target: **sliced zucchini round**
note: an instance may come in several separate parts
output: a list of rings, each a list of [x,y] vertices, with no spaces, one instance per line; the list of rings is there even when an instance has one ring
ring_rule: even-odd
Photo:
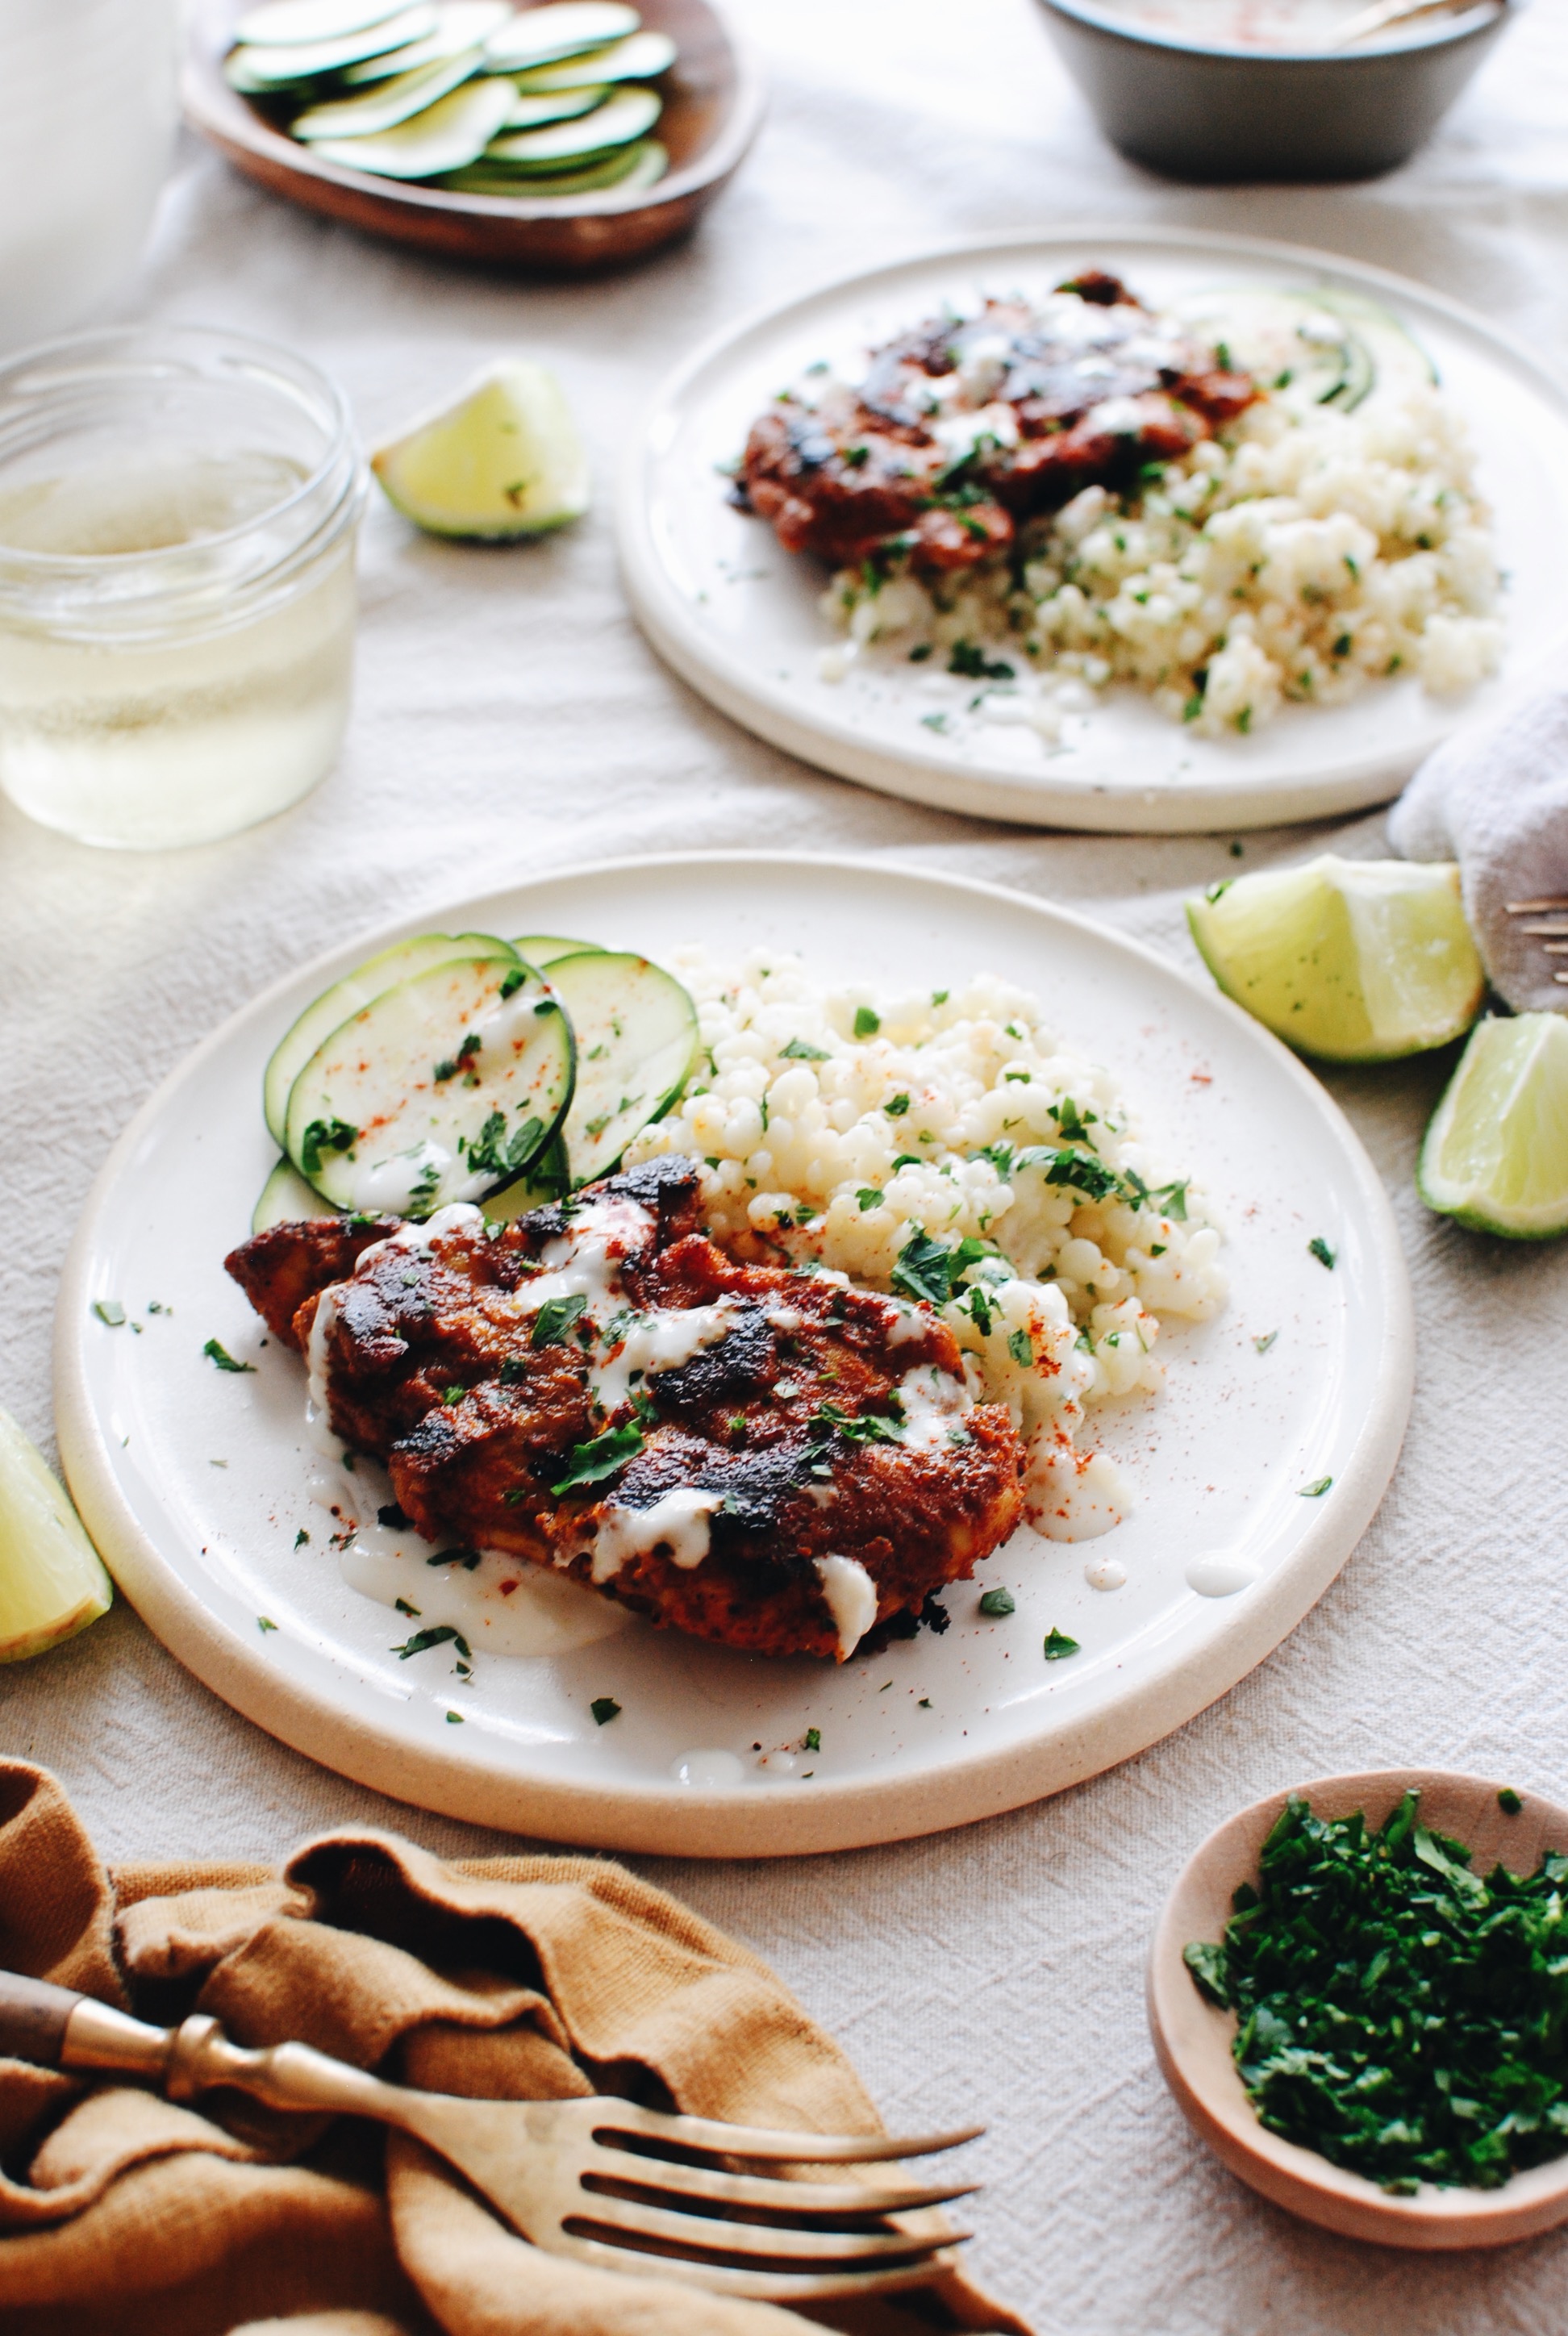
[[[567,200],[585,193],[611,190],[635,192],[656,183],[667,170],[667,151],[656,140],[644,140],[625,148],[617,148],[581,169],[541,170],[511,166],[484,158],[471,167],[443,179],[440,183],[453,190],[514,200]]]
[[[252,1213],[250,1232],[258,1235],[278,1223],[328,1219],[340,1213],[305,1181],[288,1159],[280,1159],[266,1180]]]
[[[604,104],[580,119],[493,138],[486,149],[486,161],[500,161],[523,171],[554,171],[565,166],[605,160],[613,150],[633,143],[650,130],[662,110],[662,102],[653,92],[625,88]]]
[[[296,1079],[288,1105],[285,1150],[305,1179],[336,1207],[421,1218],[451,1202],[473,1202],[520,1175],[546,1150],[563,1121],[573,1088],[574,1046],[569,1017],[541,976],[509,952],[438,965],[400,983],[359,1010],[325,1041]]]
[[[616,0],[555,0],[555,4],[519,11],[488,40],[487,71],[503,73],[528,69],[596,49],[637,32],[641,20],[636,8]]]
[[[515,94],[509,82],[482,79],[465,83],[396,126],[375,135],[317,140],[312,150],[321,158],[344,167],[401,180],[416,180],[452,172],[476,160],[504,123]]]
[[[1357,343],[1348,321],[1313,296],[1268,288],[1239,287],[1194,297],[1181,307],[1182,319],[1213,344],[1221,361],[1251,374],[1261,388],[1289,396],[1291,404],[1352,405],[1367,394],[1372,380],[1370,357]]]
[[[514,98],[504,126],[508,131],[541,127],[555,122],[575,119],[590,112],[601,104],[609,93],[607,86],[597,85],[562,90],[557,93],[521,94]]]
[[[227,65],[241,70],[253,86],[278,89],[322,79],[363,60],[396,50],[432,34],[439,22],[433,5],[419,5],[404,8],[371,28],[336,38],[284,46],[243,44],[231,52]]]
[[[638,192],[658,182],[668,168],[667,151],[657,140],[644,139],[628,147],[611,150],[607,156],[583,170],[546,173],[513,171],[504,190],[514,198],[565,200],[592,191]]]
[[[599,945],[577,939],[535,934],[513,939],[510,945],[521,959],[541,970],[561,957],[596,952]]]
[[[546,93],[570,91],[587,83],[612,83],[657,78],[675,63],[677,44],[666,34],[644,28],[623,40],[567,60],[521,73],[515,76],[519,92]]]
[[[233,37],[237,43],[258,45],[292,47],[343,39],[375,27],[404,12],[408,0],[269,0],[269,4],[248,10],[235,23]]]
[[[511,944],[494,937],[477,934],[453,936],[426,935],[394,945],[362,964],[315,1000],[296,1020],[273,1052],[264,1075],[264,1114],[268,1128],[280,1146],[285,1144],[288,1098],[296,1079],[324,1041],[362,1007],[400,982],[437,965],[461,959],[517,956]]]
[[[296,117],[291,125],[292,135],[305,143],[332,138],[372,135],[392,129],[418,113],[470,78],[480,50],[472,47],[445,59],[380,83],[354,95],[313,105]]]
[[[1428,353],[1399,320],[1380,305],[1348,290],[1335,288],[1318,295],[1321,307],[1347,322],[1365,353],[1373,373],[1367,390],[1400,391],[1414,385],[1431,386],[1439,382],[1438,369]]]
[[[450,0],[441,10],[437,29],[424,39],[346,68],[340,77],[346,85],[358,87],[434,63],[483,44],[513,14],[506,0]]]
[[[577,1082],[563,1131],[573,1186],[582,1185],[609,1172],[637,1131],[664,1113],[685,1085],[698,1048],[696,1007],[683,986],[663,968],[635,954],[600,950],[561,958],[550,967],[550,984],[571,1019],[578,1044]]]

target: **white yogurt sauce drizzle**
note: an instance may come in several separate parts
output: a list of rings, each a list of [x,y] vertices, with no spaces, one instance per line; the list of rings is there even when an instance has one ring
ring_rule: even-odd
[[[865,1567],[859,1561],[833,1553],[814,1560],[821,1586],[837,1630],[841,1660],[847,1659],[877,1619],[877,1591]]]
[[[407,1624],[409,1630],[445,1623],[460,1631],[476,1656],[482,1653],[538,1659],[569,1651],[627,1629],[636,1619],[631,1611],[568,1578],[502,1551],[482,1550],[477,1566],[429,1564],[439,1547],[409,1527],[394,1528],[357,1519],[391,1501],[390,1488],[377,1468],[373,1484],[336,1477],[321,1493],[349,1536],[338,1551],[342,1578],[351,1588],[385,1606],[404,1605],[417,1610]],[[375,1465],[360,1460],[356,1476]]]
[[[695,1569],[709,1553],[709,1516],[723,1504],[724,1494],[690,1487],[675,1487],[646,1508],[630,1508],[611,1501],[603,1510],[593,1545],[592,1579],[597,1585],[612,1579],[630,1558],[649,1553],[659,1543],[667,1545],[672,1562],[684,1570]]]
[[[909,1450],[931,1451],[943,1445],[973,1406],[967,1387],[959,1380],[934,1366],[924,1366],[906,1374],[896,1391],[905,1421],[896,1439]]]

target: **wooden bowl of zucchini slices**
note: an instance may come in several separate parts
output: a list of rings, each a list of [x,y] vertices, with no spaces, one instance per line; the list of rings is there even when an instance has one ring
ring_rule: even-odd
[[[276,193],[373,233],[471,262],[568,272],[614,266],[646,255],[685,233],[743,160],[760,123],[763,92],[755,67],[708,0],[196,0],[182,83],[186,117],[242,171]]]

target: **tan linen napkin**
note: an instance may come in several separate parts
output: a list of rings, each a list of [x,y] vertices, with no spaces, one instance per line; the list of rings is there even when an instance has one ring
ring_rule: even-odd
[[[349,1830],[310,1841],[276,1875],[254,1865],[102,1866],[56,1780],[31,1764],[0,1760],[0,1965],[74,1988],[163,2023],[209,2011],[248,2047],[295,2039],[416,2086],[474,2097],[545,2099],[608,2090],[711,2117],[823,2131],[880,2130],[875,2112],[848,2060],[755,1956],[613,1862],[563,1854],[444,1863],[393,1835]],[[412,2141],[353,2121],[282,2117],[225,2095],[209,2115],[113,2081],[90,2084],[0,2058],[0,2328],[15,2336],[215,2336],[285,2323],[292,2336],[788,2336],[804,2326],[794,2312],[658,2280],[619,2277],[537,2251],[489,2212],[443,2164]],[[862,2336],[913,2336],[932,2330],[1029,2331],[951,2272],[911,2295],[809,2315]]]

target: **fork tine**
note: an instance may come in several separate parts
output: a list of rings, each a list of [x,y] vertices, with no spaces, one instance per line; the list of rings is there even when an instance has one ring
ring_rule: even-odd
[[[1505,912],[1511,916],[1568,910],[1568,897],[1553,897],[1505,903]]]
[[[888,2268],[808,2273],[755,2271],[656,2254],[593,2240],[570,2237],[560,2244],[577,2258],[624,2274],[665,2278],[707,2290],[760,2300],[793,2302],[885,2292],[927,2285],[936,2274],[955,2265],[956,2258],[939,2253],[921,2261]]]
[[[904,2158],[940,2153],[979,2137],[986,2129],[979,2126],[932,2136],[903,2137],[870,2135],[859,2136],[828,2136],[742,2126],[708,2118],[651,2110],[618,2099],[605,2099],[592,2122],[595,2140],[614,2133],[638,2135],[713,2153],[785,2162],[857,2163]]]
[[[901,2231],[871,2234],[796,2229],[692,2214],[625,2200],[592,2198],[593,2213],[576,2212],[562,2218],[562,2226],[575,2236],[574,2224],[591,2224],[594,2234],[632,2234],[666,2242],[688,2258],[695,2253],[748,2258],[762,2262],[792,2257],[823,2269],[837,2264],[871,2265],[885,2260],[928,2256],[970,2235],[944,2230],[926,2236]]]
[[[979,2185],[974,2183],[872,2187],[862,2182],[810,2183],[728,2173],[716,2168],[593,2147],[580,2172],[597,2177],[593,2195],[606,2195],[596,2186],[601,2181],[721,2203],[774,2209],[799,2215],[818,2214],[889,2214],[930,2207],[972,2194]]]

